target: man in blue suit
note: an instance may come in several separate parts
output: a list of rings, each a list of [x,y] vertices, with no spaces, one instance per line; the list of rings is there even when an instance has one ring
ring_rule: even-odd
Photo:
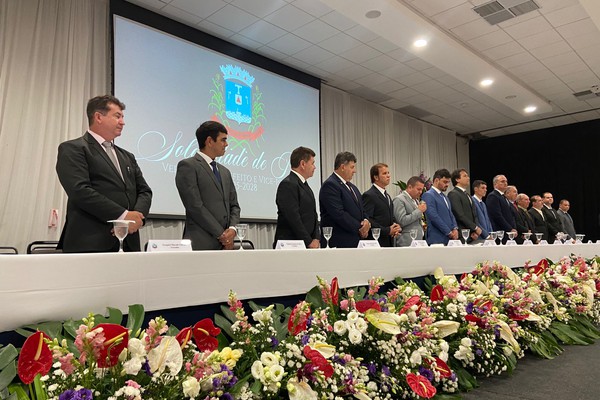
[[[451,174],[447,169],[440,169],[435,172],[433,176],[433,184],[430,190],[423,194],[422,199],[426,202],[427,206],[425,213],[427,221],[427,235],[426,240],[429,245],[436,244],[442,244],[447,245],[450,240],[457,240],[459,236],[458,231],[457,223],[451,209],[451,203],[444,193],[449,186]]]
[[[487,192],[487,185],[485,181],[479,180],[475,180],[473,184],[473,191],[474,195],[472,197],[477,213],[478,218],[480,225],[482,231],[479,237],[480,240],[485,240],[493,230],[492,226],[487,209],[486,204],[482,201]]]
[[[321,227],[333,227],[332,237],[329,242],[329,247],[348,248],[353,248],[357,247],[359,240],[366,238],[371,227],[364,210],[360,190],[350,182],[355,172],[357,158],[351,152],[342,152],[336,155],[334,166],[334,172],[323,184],[320,190],[319,197],[321,220]],[[321,241],[323,247],[325,247],[325,241],[322,236]]]
[[[493,178],[494,190],[487,195],[486,203],[493,229],[497,231],[503,230],[506,233],[513,231],[517,235],[516,223],[510,203],[504,194],[508,186],[507,178],[503,175],[498,175]],[[503,241],[504,242],[508,241],[507,235],[505,235]]]

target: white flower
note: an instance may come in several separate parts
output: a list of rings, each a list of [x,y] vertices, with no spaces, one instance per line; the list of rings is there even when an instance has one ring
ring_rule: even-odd
[[[127,348],[130,353],[132,358],[137,357],[138,357],[142,358],[146,356],[146,353],[144,344],[140,339],[134,338],[130,338],[128,342],[128,346]]]
[[[449,303],[446,307],[447,311],[453,314],[455,314],[457,311],[457,306],[453,303]]]
[[[278,364],[280,358],[276,355],[270,352],[263,352],[260,357],[260,361],[264,366],[269,367],[273,365]]]
[[[432,324],[432,326],[438,329],[438,337],[443,338],[456,332],[460,326],[460,322],[445,320],[440,320],[442,321],[437,321]]]
[[[169,373],[174,377],[180,371],[183,364],[183,356],[181,348],[175,337],[169,336],[165,336],[159,345],[148,353],[148,360],[150,367],[152,373],[159,372],[157,373],[162,374],[166,367],[169,369]]]
[[[445,340],[440,342],[440,349],[445,352],[447,352],[449,349],[449,345]]]
[[[467,347],[471,347],[472,345],[471,339],[467,337],[465,337],[461,339],[461,345]]]
[[[192,398],[198,396],[198,395],[200,391],[200,385],[198,381],[195,377],[191,376],[189,376],[184,380],[182,384],[183,388],[183,393],[186,397],[190,397]]]
[[[252,376],[256,379],[262,381],[260,382],[264,381],[264,369],[263,365],[260,361],[256,360],[252,365],[251,370]]]
[[[371,400],[371,398],[366,394],[362,392],[357,392],[353,394],[356,399],[363,400]]]
[[[348,337],[351,343],[354,344],[358,344],[362,342],[362,334],[356,329],[353,328],[348,331]]]
[[[317,395],[308,384],[308,383],[304,381],[298,382],[297,378],[291,378],[287,384],[287,388],[289,395],[289,400],[316,400],[318,399]]]
[[[269,379],[270,381],[275,382],[280,382],[285,374],[283,367],[277,364],[269,367],[268,373],[265,377]]]
[[[334,332],[338,335],[344,335],[347,331],[346,322],[341,320],[339,320],[335,322],[333,326]]]
[[[314,343],[309,345],[310,348],[319,352],[324,358],[328,359],[334,356],[336,350],[335,346],[327,344],[327,343],[320,342],[316,342]]]
[[[442,351],[439,353],[439,357],[442,361],[447,362],[448,360],[448,356],[449,356],[447,351]]]
[[[143,358],[137,358],[137,357],[129,360],[124,363],[123,362],[123,367],[126,374],[133,375],[137,375],[140,370],[141,370],[144,360]]]
[[[418,350],[414,350],[410,357],[410,361],[412,365],[417,365],[421,364],[422,360],[422,358],[421,354]]]
[[[365,333],[368,327],[368,325],[366,321],[362,318],[360,318],[355,324],[355,328],[361,332],[363,334]]]
[[[347,321],[353,325],[360,317],[359,313],[355,311],[352,311],[347,314]]]
[[[266,325],[270,323],[271,321],[271,317],[272,311],[271,313],[272,306],[270,306],[266,308],[261,310],[255,311],[252,315],[253,319],[257,322],[261,323],[262,325]]]

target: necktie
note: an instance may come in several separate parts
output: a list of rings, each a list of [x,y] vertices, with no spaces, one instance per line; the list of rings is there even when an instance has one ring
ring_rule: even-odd
[[[450,209],[450,207],[448,201],[446,197],[443,193],[440,192],[440,195],[443,199],[448,209]]]
[[[308,192],[312,195],[314,199],[314,194],[307,181],[306,180],[303,184]]]
[[[212,160],[210,164],[212,168],[214,174],[218,182],[222,185],[222,181],[221,176],[216,164],[216,161]]]
[[[350,183],[348,182],[346,182],[346,185],[347,187],[350,191],[353,196],[355,201],[358,203],[358,199],[355,192],[353,190]]]
[[[112,143],[108,141],[104,141],[102,144],[103,148],[104,147],[109,158],[113,164],[115,168],[119,174],[119,175],[123,180],[123,177],[118,163],[115,155],[113,152],[112,147],[113,147]]]
[[[388,204],[391,204],[392,203],[392,199],[391,198],[387,192],[388,191],[384,191],[384,194],[388,201]]]

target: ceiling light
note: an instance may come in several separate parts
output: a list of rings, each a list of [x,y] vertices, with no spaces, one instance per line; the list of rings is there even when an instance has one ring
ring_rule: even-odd
[[[509,95],[504,98],[508,100],[514,99],[518,96],[515,95]]]
[[[365,15],[366,18],[373,19],[377,18],[381,16],[381,11],[377,10],[369,10]]]
[[[416,47],[421,48],[419,47],[424,47],[428,44],[427,40],[423,39],[418,39],[412,44]]]
[[[527,107],[523,110],[527,113],[531,113],[537,110],[537,107],[532,105]]]
[[[493,84],[494,80],[492,79],[485,79],[480,82],[480,84],[481,86],[486,87],[491,86]]]

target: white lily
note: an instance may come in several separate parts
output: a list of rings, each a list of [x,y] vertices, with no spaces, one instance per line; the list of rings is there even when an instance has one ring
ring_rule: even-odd
[[[443,338],[457,332],[459,327],[460,327],[460,323],[456,321],[443,320],[437,321],[432,324],[433,327],[437,328],[439,338]]]
[[[382,331],[393,335],[397,335],[401,332],[399,324],[401,321],[399,315],[391,313],[385,312],[380,312],[372,309],[367,311],[366,316],[367,320],[373,325],[377,328]]]
[[[520,346],[517,341],[516,341],[510,328],[504,321],[498,320],[497,323],[499,325],[500,329],[500,337],[504,340],[512,347],[513,350],[517,355],[520,351]]]
[[[183,364],[183,356],[181,348],[175,337],[169,336],[165,336],[159,345],[148,353],[148,360],[151,372],[162,374],[167,367],[169,370],[169,374],[173,376],[177,375],[181,369]]]
[[[316,342],[314,343],[309,345],[310,348],[319,352],[324,358],[328,359],[334,356],[336,350],[335,346],[327,344],[327,343],[320,342]]]
[[[297,378],[293,378],[288,381],[287,386],[288,391],[290,400],[318,400],[317,393],[309,386],[307,382],[303,381],[298,381]]]

